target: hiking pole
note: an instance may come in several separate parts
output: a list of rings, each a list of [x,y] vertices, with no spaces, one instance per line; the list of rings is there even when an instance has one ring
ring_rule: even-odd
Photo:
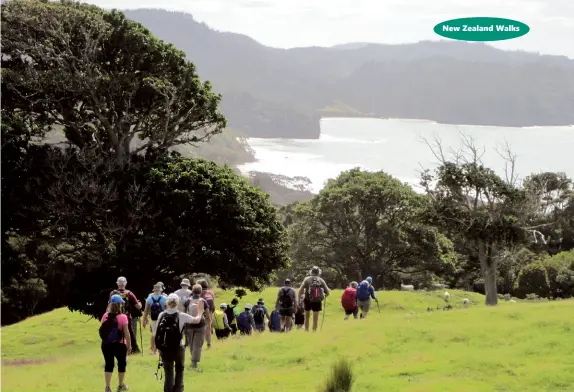
[[[380,308],[379,303],[377,298],[376,300],[375,300],[377,305],[378,311],[379,314],[380,312]]]
[[[139,327],[140,341],[140,351],[142,356],[144,355],[143,352],[144,352],[143,343],[143,330],[142,325],[141,318],[142,317],[138,318]]]
[[[324,323],[326,311],[327,303],[326,299],[325,297],[324,304],[325,302],[324,307],[322,320],[321,327],[321,331],[322,331]]]

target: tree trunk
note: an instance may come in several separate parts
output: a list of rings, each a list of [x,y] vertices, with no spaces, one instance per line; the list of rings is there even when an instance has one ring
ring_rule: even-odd
[[[485,292],[485,305],[490,306],[495,306],[498,304],[496,271],[497,273],[496,262],[491,256],[491,250],[487,244],[481,241],[478,243],[478,254],[483,275]]]

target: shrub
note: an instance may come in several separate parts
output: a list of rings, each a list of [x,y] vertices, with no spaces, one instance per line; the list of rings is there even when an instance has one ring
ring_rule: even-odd
[[[549,281],[547,272],[542,262],[538,261],[531,262],[533,263],[528,264],[521,269],[516,285],[516,295],[522,298],[524,298],[527,294],[532,293],[542,297],[545,297],[549,295],[550,289]]]
[[[333,365],[331,374],[324,385],[318,390],[321,392],[350,392],[353,384],[354,380],[352,369],[350,364],[346,359],[342,359]]]

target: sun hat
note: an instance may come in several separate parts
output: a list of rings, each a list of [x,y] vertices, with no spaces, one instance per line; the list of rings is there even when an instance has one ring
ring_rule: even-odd
[[[186,278],[182,279],[182,280],[180,284],[181,286],[185,286],[184,285],[189,287],[190,286],[191,286],[190,280]]]

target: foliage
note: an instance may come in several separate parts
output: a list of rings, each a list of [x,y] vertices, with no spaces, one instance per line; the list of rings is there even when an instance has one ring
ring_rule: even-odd
[[[543,263],[539,261],[534,261],[521,269],[516,284],[515,294],[520,297],[524,298],[527,294],[532,293],[542,297],[547,297],[550,291],[550,285],[546,269]]]
[[[351,391],[354,379],[353,376],[353,372],[350,364],[345,358],[341,359],[332,366],[332,370],[330,376],[326,381],[323,387],[320,388],[320,392],[349,392]]]
[[[328,182],[324,189],[309,202],[296,204],[293,210],[293,221],[288,228],[292,246],[291,255],[293,261],[294,277],[314,263],[324,268],[324,273],[335,272],[337,279],[331,283],[345,287],[349,280],[361,280],[368,275],[373,276],[375,285],[390,284],[398,285],[397,274],[413,267],[420,271],[427,269],[440,270],[453,261],[451,242],[434,228],[420,222],[427,206],[427,200],[407,186],[383,172],[374,173],[353,169]]]
[[[562,252],[553,256],[547,256],[541,260],[541,262],[545,268],[548,274],[550,295],[554,298],[566,298],[574,296],[574,250],[566,252]]]
[[[211,92],[210,82],[201,83],[192,64],[186,60],[184,53],[157,39],[146,29],[138,23],[130,21],[119,11],[107,12],[93,6],[70,1],[55,3],[37,1],[15,0],[2,5],[2,53],[3,99],[11,102],[22,117],[32,123],[38,118],[63,126],[68,141],[79,149],[88,148],[110,153],[119,164],[129,161],[129,156],[140,152],[165,151],[172,146],[201,141],[225,128],[225,118],[218,111],[220,96]],[[133,146],[136,137],[144,142]]]

